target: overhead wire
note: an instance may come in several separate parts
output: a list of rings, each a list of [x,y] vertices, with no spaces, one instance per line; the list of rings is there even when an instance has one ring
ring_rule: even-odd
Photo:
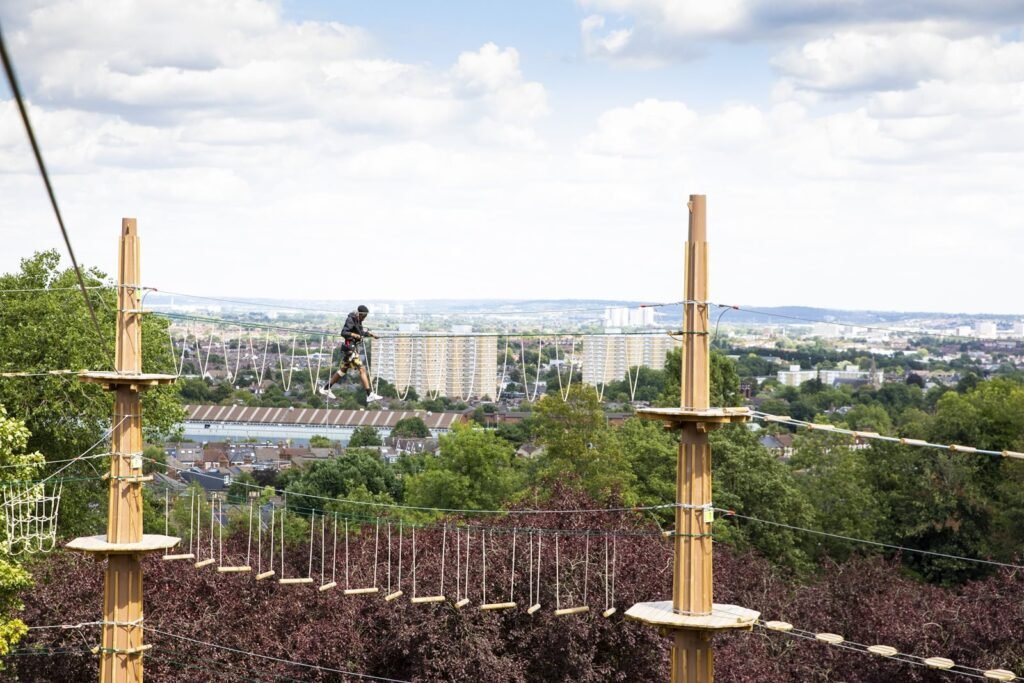
[[[4,39],[2,27],[0,27],[0,55],[9,85],[13,94],[52,207],[62,235],[95,331],[101,348],[113,368],[114,362],[106,348],[104,336],[98,322],[93,305],[88,293],[81,269],[74,254],[68,233],[37,141],[31,123]]]
[[[223,303],[230,303],[255,308],[267,308],[342,315],[346,315],[348,311],[329,308],[323,308],[276,303],[266,301],[238,299],[194,294],[172,291],[156,287],[146,286],[147,291],[160,294]],[[561,308],[547,309],[528,309],[514,310],[502,309],[492,313],[496,315],[523,314],[552,314],[605,311],[609,308],[655,308],[679,305],[683,305],[691,302],[680,301],[649,303],[628,305]],[[462,315],[471,315],[478,312],[470,310],[457,312]],[[430,311],[418,311],[425,314]]]
[[[222,645],[177,634],[150,626],[145,629],[149,632],[207,647],[284,664],[322,672],[333,673],[349,676],[364,680],[377,681],[384,683],[413,683],[410,681],[366,674],[290,660]]]
[[[814,431],[851,436],[859,440],[874,440],[908,446],[941,450],[952,452],[970,454],[980,454],[1015,459],[1024,459],[1024,453],[1010,450],[994,450],[954,444],[944,444],[931,442],[926,440],[903,437],[886,436],[876,432],[848,429],[825,423],[816,423],[785,416],[776,415],[755,410],[750,413],[753,418],[761,421],[782,424],[786,424]]]
[[[945,553],[901,546],[882,542],[856,538],[834,533],[791,525],[784,523],[761,519],[747,515],[740,514],[728,509],[713,507],[714,511],[722,513],[725,518],[733,517],[757,523],[836,539],[850,542],[875,546],[897,551],[921,554],[968,562],[995,566],[1017,570],[1024,570],[1024,565],[1020,565],[990,560],[954,555]]]

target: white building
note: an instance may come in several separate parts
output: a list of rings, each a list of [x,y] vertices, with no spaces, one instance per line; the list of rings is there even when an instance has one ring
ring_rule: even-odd
[[[974,328],[975,335],[980,338],[993,339],[997,337],[997,330],[996,323],[991,321],[976,321]]]
[[[465,400],[486,396],[494,399],[497,388],[497,338],[493,336],[473,336],[466,332],[461,332],[464,336],[447,336],[443,333],[419,333],[414,336],[383,337],[374,343],[376,357],[370,370],[371,379],[378,375],[395,386],[400,396],[411,386],[422,399],[443,396],[456,400]]]
[[[1013,337],[1024,338],[1024,321],[1016,321],[1013,325]]]
[[[638,307],[634,308],[620,307],[610,307],[605,309],[604,318],[605,328],[642,327],[651,327],[655,325],[655,309],[648,307]]]
[[[641,366],[659,370],[664,368],[667,353],[681,343],[666,334],[635,335],[605,334],[603,335],[584,335],[583,340],[583,382],[593,385],[604,384],[611,381],[619,381],[626,377],[627,369]]]
[[[840,369],[803,370],[797,365],[791,365],[788,371],[778,371],[777,380],[785,386],[799,387],[803,382],[818,379],[825,385],[833,386],[842,381],[865,381],[879,386],[884,378],[884,372],[880,370],[868,371],[861,371],[857,365],[851,363]]]
[[[783,371],[781,370],[777,372],[777,379],[781,385],[788,386],[798,387],[803,383],[817,378],[818,374],[818,370],[801,370],[799,365],[790,365],[789,370]]]

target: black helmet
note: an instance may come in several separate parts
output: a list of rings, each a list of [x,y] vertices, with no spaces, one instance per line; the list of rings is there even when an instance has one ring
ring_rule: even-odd
[[[368,307],[364,305],[359,305],[357,309],[358,313],[368,313],[369,311]]]

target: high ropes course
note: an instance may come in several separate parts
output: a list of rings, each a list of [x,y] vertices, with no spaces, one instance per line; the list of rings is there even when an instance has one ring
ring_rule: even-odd
[[[731,512],[706,501],[590,509],[550,509],[467,510],[432,508],[288,493],[280,502],[264,500],[257,485],[240,501],[217,496],[208,501],[194,489],[173,497],[165,489],[163,534],[142,532],[141,487],[155,476],[143,473],[143,461],[170,471],[176,468],[147,459],[142,453],[140,391],[176,380],[190,352],[203,375],[208,373],[215,339],[187,330],[180,345],[169,339],[176,356],[174,376],[141,373],[141,315],[147,288],[140,285],[135,219],[124,219],[119,273],[117,354],[106,371],[40,369],[4,370],[0,377],[11,380],[59,377],[96,383],[116,393],[114,418],[103,438],[74,458],[45,464],[60,466],[43,478],[9,481],[2,495],[9,554],[54,552],[63,483],[83,479],[106,481],[111,490],[107,535],[76,538],[67,547],[108,561],[103,618],[94,621],[28,626],[30,633],[101,630],[101,644],[92,648],[17,649],[9,657],[50,655],[88,651],[99,656],[101,677],[115,671],[117,680],[141,680],[142,658],[154,645],[142,643],[145,632],[164,642],[173,641],[352,679],[399,682],[393,679],[266,655],[184,635],[147,622],[142,613],[140,556],[159,552],[163,563],[190,564],[193,571],[271,584],[309,603],[333,594],[391,604],[401,600],[425,610],[446,606],[452,609],[543,614],[570,619],[617,619],[620,615],[617,598],[634,567],[623,566],[623,549],[639,543],[655,543],[663,552],[669,545],[690,547],[710,541],[716,516],[767,524],[775,523]],[[659,608],[670,625],[680,618],[734,619],[744,627],[893,662],[981,680],[1017,681],[1013,671],[972,667],[943,656],[905,653],[890,645],[860,643],[833,632],[802,628],[782,619],[764,620],[755,610],[716,605],[710,614],[683,613],[671,603],[639,603],[626,612],[643,608],[642,622],[657,623]],[[274,331],[279,368],[290,385],[298,340],[308,358],[311,341],[322,359],[327,331],[163,313],[166,317],[196,323],[230,325],[245,331],[253,370],[263,376]],[[858,441],[877,440],[971,456],[1024,459],[1024,454],[847,430],[744,409],[710,408],[695,403],[672,414],[702,420],[759,420],[840,435]],[[102,334],[0,33],[0,54],[98,339]],[[732,309],[803,321],[807,319],[718,304],[688,294],[688,298],[672,305],[684,305],[690,326],[697,311],[706,321],[711,307],[722,308],[715,325]],[[525,385],[525,338],[570,338],[569,366],[575,365],[577,333],[492,333],[506,339],[504,377],[512,339],[518,339]],[[552,528],[529,523],[537,515],[568,519],[583,514],[604,516],[608,521],[602,528],[581,528],[571,523]],[[677,524],[668,530],[652,528],[643,515],[661,510],[675,511]],[[308,525],[308,538],[299,544],[287,541],[289,516],[301,516]],[[236,378],[242,366],[242,351],[236,343],[233,369],[224,343],[225,372]],[[97,476],[59,476],[80,461],[94,468]],[[289,372],[285,372],[280,333],[291,334]],[[941,555],[1021,571],[1024,567],[981,559]],[[707,345],[709,328],[676,332],[687,341],[700,334]],[[185,519],[183,538],[172,537],[171,517]],[[233,514],[242,531],[225,539],[225,528]],[[427,524],[407,519],[409,513],[429,513],[437,518]],[[370,514],[341,514],[338,506],[365,507]],[[928,550],[877,544],[896,551],[940,555]],[[100,475],[92,461],[109,458],[109,473]],[[263,330],[262,355],[252,330]],[[559,394],[566,399],[569,389],[559,377]],[[855,544],[872,542],[833,535]],[[311,382],[320,374],[307,364]],[[815,534],[824,532],[790,526],[794,530]],[[182,669],[195,668],[196,662],[182,661]],[[109,451],[94,452],[110,439]],[[30,290],[9,290],[0,294],[26,293]],[[10,466],[32,471],[32,464]],[[435,335],[395,334],[404,338]],[[168,655],[184,657],[169,647]]]

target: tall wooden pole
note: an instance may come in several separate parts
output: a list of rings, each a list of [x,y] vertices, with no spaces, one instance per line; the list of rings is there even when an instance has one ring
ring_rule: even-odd
[[[81,538],[71,542],[68,547],[107,558],[104,589],[102,634],[98,652],[100,658],[99,683],[141,683],[143,676],[142,655],[148,647],[143,644],[143,576],[141,562],[144,553],[173,547],[180,539],[143,533],[142,484],[153,477],[143,476],[143,450],[141,391],[148,387],[174,381],[174,376],[142,374],[142,316],[140,308],[140,250],[135,218],[122,219],[118,273],[115,372],[88,372],[79,376],[83,381],[99,383],[115,392],[111,438],[107,532],[105,536]]]
[[[108,511],[107,541],[114,544],[138,542],[142,540],[142,484],[129,478],[142,476],[142,432],[140,392],[138,386],[118,384],[115,389]],[[117,625],[138,622],[143,614],[141,554],[120,554],[110,556],[106,570],[104,600],[104,622],[100,658],[100,683],[136,683],[142,680],[142,656],[119,655],[117,650],[136,650],[144,645],[141,622],[137,627]],[[141,315],[139,311],[140,253],[136,219],[123,219],[119,254],[117,328],[115,363],[117,372],[139,374],[142,366],[141,339]]]
[[[641,418],[662,420],[666,427],[681,432],[677,463],[677,485],[675,513],[673,589],[672,602],[640,603],[626,612],[627,617],[657,626],[672,639],[670,683],[713,683],[714,665],[711,637],[716,629],[749,629],[759,615],[754,611],[734,606],[713,604],[712,583],[712,521],[713,517],[710,431],[729,423],[747,420],[750,412],[743,408],[710,408],[710,352],[708,286],[708,250],[706,222],[706,199],[704,195],[691,195],[688,203],[689,215],[688,237],[685,247],[684,287],[684,309],[680,407],[676,409],[648,409],[637,411]]]
[[[681,614],[708,615],[712,610],[712,539],[704,519],[705,506],[711,504],[711,453],[707,431],[700,422],[682,422],[677,467],[676,530],[674,555],[673,608]],[[709,407],[709,341],[707,296],[708,292],[708,246],[706,240],[706,198],[702,195],[692,195],[688,204],[690,212],[688,240],[685,249],[684,324],[682,348],[681,409],[704,410]],[[708,631],[675,631],[672,652],[671,682],[711,683],[713,679],[713,654]]]

